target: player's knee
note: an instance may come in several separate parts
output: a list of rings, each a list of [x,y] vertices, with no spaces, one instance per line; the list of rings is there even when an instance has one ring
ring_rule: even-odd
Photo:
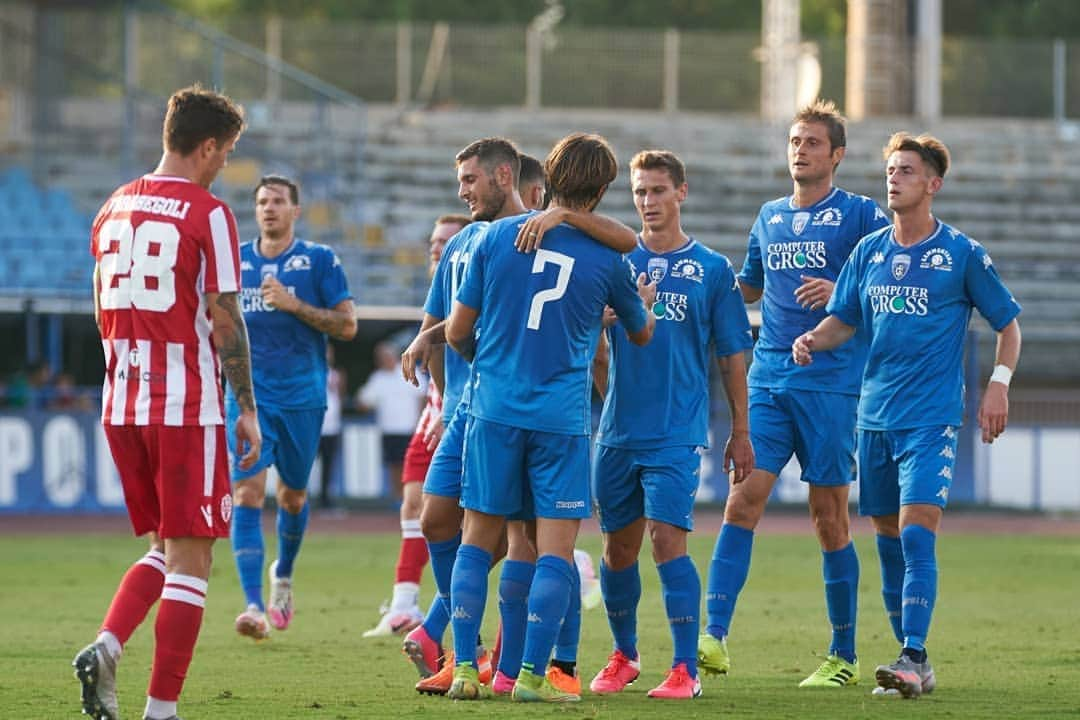
[[[421,531],[428,542],[443,542],[450,539],[457,534],[461,527],[461,518],[457,512],[448,512],[437,503],[425,503],[422,509],[420,517],[421,523]]]
[[[743,493],[734,492],[729,497],[725,506],[724,519],[725,523],[732,524],[750,530],[755,529],[763,514],[765,503]]]
[[[605,544],[603,556],[605,565],[611,570],[618,571],[625,569],[637,562],[641,545],[640,539],[636,542],[631,540],[613,537],[609,537]]]
[[[280,507],[290,514],[296,514],[302,511],[306,501],[306,491],[300,490],[286,489],[279,492],[277,500]]]
[[[652,545],[654,561],[659,565],[687,554],[686,531],[680,528],[665,523],[653,522],[649,525],[650,540]]]
[[[262,508],[265,494],[264,489],[256,485],[244,482],[238,482],[234,489],[234,501],[237,506],[246,507]]]

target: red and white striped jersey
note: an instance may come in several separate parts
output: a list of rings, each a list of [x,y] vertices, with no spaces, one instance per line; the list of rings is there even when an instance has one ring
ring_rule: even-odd
[[[425,432],[432,418],[437,418],[441,417],[442,411],[442,397],[434,382],[429,380],[427,386],[427,393],[426,404],[417,423],[415,433],[421,433]]]
[[[235,219],[226,204],[202,187],[183,178],[147,174],[117,189],[101,209],[93,223],[90,249],[99,266],[99,281],[96,289],[106,370],[103,393],[102,422],[107,425],[211,425],[223,423],[223,401],[219,362],[211,335],[212,327],[206,293],[238,292],[240,281],[238,238]]]

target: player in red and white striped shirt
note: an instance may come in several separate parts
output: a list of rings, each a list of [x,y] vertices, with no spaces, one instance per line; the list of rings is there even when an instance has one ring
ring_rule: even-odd
[[[421,530],[422,489],[433,454],[442,434],[441,360],[430,364],[433,372],[440,373],[428,383],[427,402],[406,450],[402,475],[402,502],[400,510],[400,524],[402,536],[391,601],[376,626],[364,632],[363,637],[376,637],[405,634],[417,627],[424,618],[418,604],[421,576],[429,558],[427,543]],[[430,270],[433,274],[447,240],[472,220],[467,215],[441,215],[436,221],[429,240],[431,265]],[[440,601],[436,595],[433,602],[434,607],[441,612]]]
[[[232,151],[244,125],[242,108],[225,96],[195,86],[177,91],[169,100],[163,131],[164,154],[156,170],[119,188],[103,206],[93,224],[90,249],[96,260],[94,279],[95,316],[102,339],[105,361],[102,423],[119,472],[134,533],[150,535],[151,549],[123,578],[96,639],[72,661],[82,686],[83,712],[96,719],[117,720],[115,670],[124,644],[160,597],[155,627],[155,650],[144,716],[153,720],[173,718],[201,624],[214,539],[228,536],[231,505],[221,379],[223,369],[243,409],[235,428],[239,446],[246,449],[239,466],[250,467],[260,455],[261,439],[252,387],[247,333],[238,303],[239,259],[236,225],[230,209],[207,190]]]

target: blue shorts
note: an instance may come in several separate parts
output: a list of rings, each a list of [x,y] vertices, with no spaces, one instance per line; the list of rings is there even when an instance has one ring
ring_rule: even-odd
[[[858,397],[837,393],[784,388],[775,390],[754,387],[749,389],[749,414],[751,439],[755,455],[755,467],[777,476],[794,453],[802,469],[802,481],[819,486],[841,486],[853,482],[856,475],[855,452],[855,427]]]
[[[446,427],[429,464],[423,487],[423,493],[456,499],[461,497],[462,465],[462,454],[466,427],[470,420],[466,407],[459,404]]]
[[[472,417],[466,430],[461,504],[465,509],[522,520],[522,514],[528,514],[530,501],[536,517],[554,519],[584,519],[591,515],[591,501],[589,485],[589,437],[544,432],[513,427]]]
[[[258,404],[258,416],[262,440],[261,454],[254,466],[247,470],[241,470],[236,464],[236,439],[234,429],[240,407],[230,402],[227,406],[226,435],[230,457],[230,474],[233,482],[248,479],[274,464],[283,484],[294,490],[306,490],[310,474],[318,450],[325,409],[283,409],[267,404]]]
[[[888,431],[859,430],[860,485],[859,510],[860,515],[885,516],[898,513],[901,505],[926,504],[945,508],[954,470],[959,431],[955,426],[933,426],[906,430]]]
[[[693,530],[693,508],[698,487],[701,456],[696,446],[680,446],[652,449],[627,449],[597,446],[595,455],[593,487],[596,498],[601,529],[607,534],[622,529],[643,516],[651,520],[658,521],[688,530]]]

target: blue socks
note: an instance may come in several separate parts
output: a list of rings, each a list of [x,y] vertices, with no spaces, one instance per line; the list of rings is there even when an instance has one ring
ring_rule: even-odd
[[[441,644],[442,638],[449,623],[450,619],[447,608],[448,604],[448,598],[444,598],[437,592],[433,598],[422,625],[429,638]]]
[[[569,603],[569,594],[573,585],[573,575],[577,574],[572,564],[555,555],[543,555],[538,559],[528,603],[528,624],[521,670],[541,676],[545,674],[559,628],[566,614]],[[457,625],[455,620],[455,639],[457,636]],[[504,627],[504,648],[506,639]],[[457,575],[455,571],[455,589]]]
[[[633,661],[638,655],[636,646],[637,636],[636,610],[641,596],[641,582],[637,562],[622,571],[611,571],[602,560],[600,576],[602,590],[610,627],[613,635],[615,648]]]
[[[278,554],[276,570],[276,577],[291,577],[293,572],[293,565],[301,546],[309,515],[309,504],[305,501],[304,505],[299,513],[292,514],[279,506],[277,512]]]
[[[234,509],[231,530],[232,547],[241,586],[245,595],[246,605],[256,605],[261,612],[265,610],[262,594],[262,578],[264,558],[264,544],[261,526],[262,509],[237,505]]]
[[[838,550],[829,552],[823,551],[823,567],[827,612],[832,629],[832,638],[829,653],[852,663],[856,660],[855,643],[859,570],[859,563],[853,542],[849,542],[846,546]]]
[[[878,534],[876,540],[881,572],[882,586],[882,594],[884,605],[891,627],[898,642],[902,644],[904,639],[901,624],[901,596],[903,588],[905,572],[904,554],[900,538],[894,538]]]
[[[726,522],[722,527],[715,546],[710,568],[706,601],[708,617],[707,632],[718,639],[724,638],[728,633],[738,595],[745,584],[749,571],[754,532]]]
[[[499,610],[502,623],[502,644],[498,667],[507,677],[515,678],[519,675],[524,649],[528,612],[528,600],[536,566],[532,563],[510,560],[505,560],[502,567],[499,585]]]
[[[488,575],[492,560],[491,554],[476,546],[463,544],[458,549],[453,568],[450,586],[450,604],[452,608],[450,614],[454,635],[455,660],[459,665],[469,664],[476,668],[477,639],[481,624],[487,596]]]
[[[701,586],[697,570],[689,556],[685,555],[657,566],[674,646],[673,668],[680,663],[685,663],[690,676],[697,677],[697,645],[699,630],[699,621]]]
[[[902,595],[902,626],[904,647],[917,651],[924,650],[936,598],[937,586],[937,568],[935,551],[936,534],[921,526],[910,525],[902,529],[900,539],[902,544],[905,567]]]
[[[440,628],[438,627],[439,617],[435,617],[434,625],[428,626],[428,619],[432,618],[431,611],[424,623],[428,636],[437,641],[440,641],[450,616],[450,599],[452,574],[459,546],[461,545],[462,535],[460,530],[455,536],[448,540],[428,544],[429,555],[431,568],[437,591],[437,596],[442,602],[446,620]]]
[[[570,589],[569,602],[565,617],[559,630],[555,646],[554,655],[554,660],[569,663],[576,663],[580,637],[581,617],[581,583],[579,570],[574,562],[572,566],[572,584]]]

